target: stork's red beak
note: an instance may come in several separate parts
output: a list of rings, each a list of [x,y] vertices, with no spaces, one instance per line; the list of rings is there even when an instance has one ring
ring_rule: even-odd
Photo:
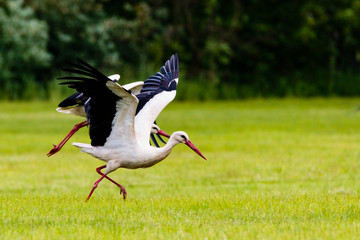
[[[207,160],[205,157],[197,148],[190,140],[186,140],[185,144],[188,146],[200,156],[206,160]]]
[[[165,132],[164,131],[160,129],[159,131],[158,129],[158,134],[168,138],[170,138],[170,135]]]

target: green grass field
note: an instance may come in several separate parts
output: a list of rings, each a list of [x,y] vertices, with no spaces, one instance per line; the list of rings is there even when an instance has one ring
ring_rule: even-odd
[[[14,103],[0,102],[0,218],[0,239],[360,239],[360,110],[360,99],[292,99],[276,100],[252,100],[233,102],[184,103],[178,102],[171,103],[159,116],[158,123],[161,128],[170,133],[177,130],[186,130],[192,141],[209,160],[205,161],[184,145],[177,146],[168,158],[151,168],[134,170],[119,169],[109,175],[128,189],[128,199],[123,201],[116,186],[105,180],[101,183],[88,203],[84,202],[93,184],[99,176],[94,169],[104,163],[68,144],[58,153],[48,159],[46,155],[53,143],[57,144],[80,118],[55,112],[56,103],[37,102],[25,103]],[[86,129],[77,133],[69,142],[89,142]]]

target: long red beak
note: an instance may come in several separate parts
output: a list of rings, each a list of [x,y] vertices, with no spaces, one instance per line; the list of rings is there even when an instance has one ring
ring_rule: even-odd
[[[197,148],[190,140],[186,140],[185,144],[198,154],[200,156],[204,159],[207,160],[205,157]]]
[[[158,134],[168,138],[170,138],[170,135],[165,132],[164,131],[160,129],[159,131],[158,129]]]

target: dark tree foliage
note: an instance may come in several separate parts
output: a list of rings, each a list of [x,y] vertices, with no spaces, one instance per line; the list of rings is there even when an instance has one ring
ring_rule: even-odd
[[[360,0],[321,0],[317,1],[303,0],[282,1],[238,0],[221,1],[217,0],[153,0],[149,1],[87,0],[0,0],[0,97],[9,99],[38,97],[37,89],[41,87],[46,90],[41,96],[48,97],[54,85],[54,80],[60,73],[58,69],[79,57],[98,67],[107,74],[121,73],[121,83],[133,81],[144,80],[155,72],[171,54],[178,52],[181,64],[180,74],[183,84],[179,85],[178,99],[219,99],[261,96],[326,96],[330,95],[349,96],[358,95],[360,91],[359,63],[360,59]]]

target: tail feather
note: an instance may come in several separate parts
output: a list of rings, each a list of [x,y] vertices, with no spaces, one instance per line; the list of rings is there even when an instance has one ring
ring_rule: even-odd
[[[56,108],[56,111],[63,113],[70,114],[82,117],[86,117],[85,109],[84,106],[77,106],[75,107],[71,107],[65,108],[67,107],[62,107]]]
[[[82,152],[85,152],[91,154],[93,150],[93,146],[89,144],[75,142],[71,144],[74,146],[80,148]]]

